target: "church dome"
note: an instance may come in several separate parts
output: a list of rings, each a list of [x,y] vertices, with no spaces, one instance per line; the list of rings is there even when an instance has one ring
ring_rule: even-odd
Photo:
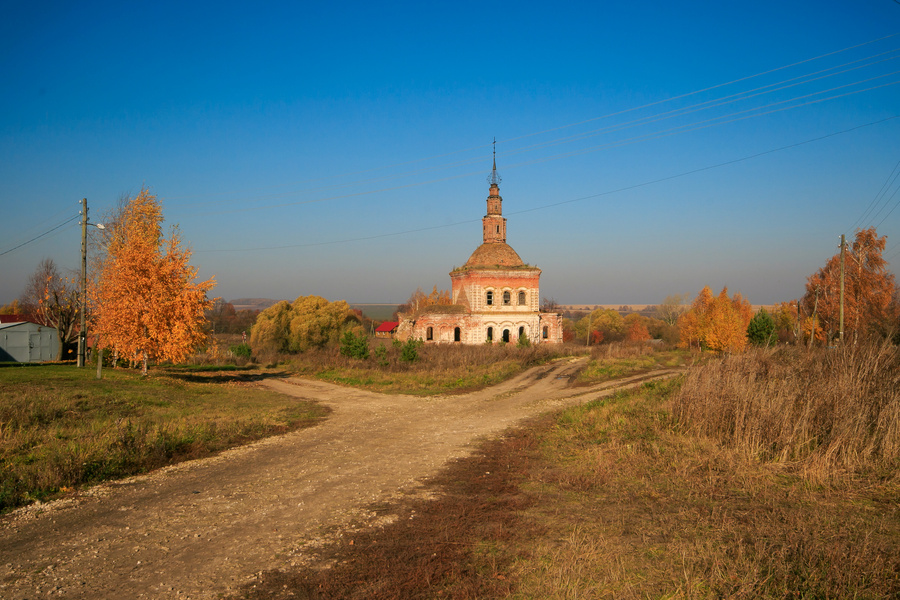
[[[491,242],[480,245],[474,252],[462,268],[475,268],[520,267],[525,266],[522,260],[512,247],[504,242]]]

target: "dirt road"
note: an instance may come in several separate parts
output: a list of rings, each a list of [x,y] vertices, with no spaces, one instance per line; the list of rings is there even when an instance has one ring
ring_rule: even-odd
[[[176,465],[151,474],[101,486],[80,497],[14,513],[0,521],[0,597],[11,600],[45,597],[113,599],[132,598],[214,598],[253,579],[261,571],[302,563],[311,546],[325,542],[324,533],[347,526],[351,521],[373,519],[365,507],[414,490],[421,479],[435,474],[449,460],[466,455],[482,437],[494,435],[528,417],[566,405],[588,401],[639,381],[673,374],[668,370],[592,387],[573,387],[570,382],[581,358],[533,368],[517,378],[488,389],[464,395],[429,398],[384,395],[300,379],[271,380],[264,383],[275,391],[328,405],[334,412],[319,426],[262,441],[209,458]]]

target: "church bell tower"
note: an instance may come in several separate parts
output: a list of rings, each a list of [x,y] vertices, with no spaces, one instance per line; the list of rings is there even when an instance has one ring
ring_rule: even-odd
[[[494,145],[494,151],[493,168],[488,180],[490,187],[489,195],[487,199],[487,213],[483,218],[483,243],[506,243],[506,218],[502,217],[502,198],[499,194],[499,186],[501,179],[496,168],[496,150]]]

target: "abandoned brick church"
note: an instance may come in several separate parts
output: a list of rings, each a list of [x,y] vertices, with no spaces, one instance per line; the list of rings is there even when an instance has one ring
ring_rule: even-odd
[[[487,201],[487,213],[483,219],[483,242],[472,254],[464,265],[450,272],[452,291],[450,305],[431,305],[414,313],[402,315],[396,336],[400,339],[418,338],[428,343],[447,343],[482,344],[492,342],[517,343],[523,337],[533,344],[562,342],[562,319],[559,314],[540,312],[539,278],[542,272],[539,268],[525,264],[513,248],[506,243],[506,219],[502,215],[502,199],[499,193],[500,180],[494,159],[493,169],[488,179],[490,189]]]

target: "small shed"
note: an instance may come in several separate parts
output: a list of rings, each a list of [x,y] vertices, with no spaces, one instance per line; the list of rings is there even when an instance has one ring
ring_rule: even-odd
[[[379,338],[392,338],[397,329],[399,324],[398,322],[386,321],[381,324],[376,328],[375,332],[375,336]]]
[[[43,362],[56,359],[59,349],[59,336],[55,328],[24,321],[19,322],[7,323],[0,324],[0,362]]]

